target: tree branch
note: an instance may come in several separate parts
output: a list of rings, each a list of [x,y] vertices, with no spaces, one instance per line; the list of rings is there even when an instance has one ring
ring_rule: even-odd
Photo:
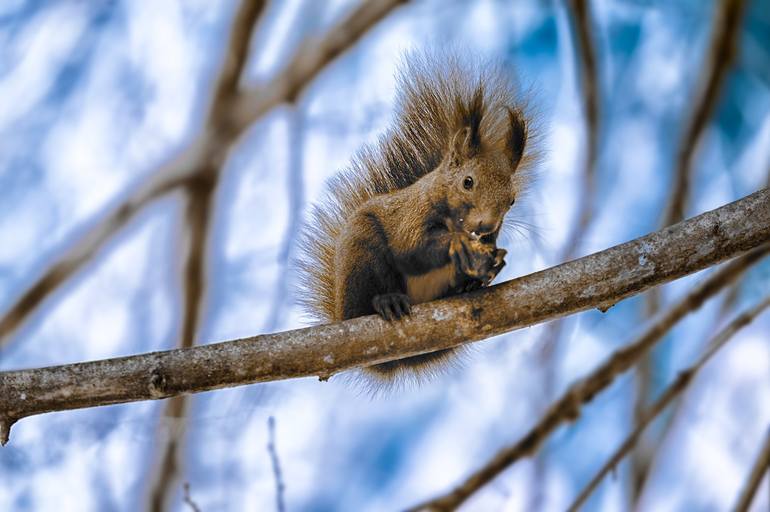
[[[725,0],[715,5],[714,24],[707,52],[703,60],[702,71],[695,84],[693,107],[686,122],[677,151],[672,188],[661,217],[661,226],[665,227],[680,221],[685,215],[693,170],[693,158],[700,138],[717,104],[722,87],[737,51],[741,30],[741,23],[746,0]],[[652,355],[650,354],[640,361],[636,376],[636,388],[634,400],[634,420],[638,423],[645,409],[654,377]],[[643,440],[632,455],[631,473],[632,487],[632,501],[636,502],[641,495],[650,469],[651,458],[643,448],[645,444]],[[660,290],[654,289],[644,298],[647,317],[652,317],[660,310],[661,295]]]
[[[571,259],[577,252],[580,243],[591,222],[595,206],[596,184],[596,166],[599,148],[599,120],[600,116],[598,68],[595,49],[591,35],[592,31],[591,16],[587,0],[573,0],[569,2],[573,20],[576,58],[583,97],[583,113],[585,118],[586,142],[586,150],[583,167],[583,191],[581,195],[576,225],[564,246],[562,260]]]
[[[582,107],[585,125],[585,134],[586,146],[583,164],[582,188],[574,224],[563,247],[557,257],[560,262],[574,259],[593,220],[596,203],[597,164],[599,147],[599,123],[600,115],[598,67],[592,32],[592,23],[591,14],[587,0],[571,0],[567,5],[567,13],[573,26],[572,34],[575,51],[575,65],[579,79],[582,96]],[[539,397],[535,399],[537,404],[547,404],[553,398],[556,373],[554,359],[564,328],[563,318],[548,324],[535,344],[539,348],[538,363],[542,371]],[[541,453],[535,461],[533,477],[534,488],[530,509],[541,510],[543,494],[542,490],[546,468],[546,453]],[[542,413],[542,407],[538,405],[537,415]]]
[[[602,467],[570,506],[568,510],[576,511],[581,507],[603,479],[622,459],[633,447],[639,437],[648,425],[656,418],[680,395],[687,389],[697,374],[708,361],[739,331],[744,327],[748,325],[770,305],[770,297],[767,297],[757,305],[737,316],[711,340],[705,353],[691,366],[679,372],[677,379],[664,391],[656,402],[647,409],[640,419],[636,427]]]
[[[701,75],[697,78],[694,104],[696,106],[687,122],[677,154],[675,179],[672,192],[662,218],[662,225],[666,226],[679,221],[684,217],[689,187],[693,156],[699,139],[712,113],[716,107],[723,84],[737,51],[741,28],[741,22],[746,3],[745,0],[725,0],[716,4],[715,21],[709,48]]]
[[[770,428],[768,428],[765,441],[750,472],[749,477],[734,509],[737,512],[747,512],[760,485],[763,474],[770,471]]]
[[[258,382],[316,375],[325,378],[343,370],[449,348],[592,308],[605,308],[642,291],[724,261],[770,241],[770,189],[764,189],[742,199],[660,231],[583,258],[469,294],[415,307],[411,318],[390,324],[373,315],[343,322],[213,344],[98,361],[0,373],[0,433],[20,418],[40,413],[160,398]],[[602,387],[600,381],[571,392],[586,400]],[[563,420],[564,416],[552,411],[549,415],[550,429]],[[573,396],[569,396],[569,412],[574,410]],[[630,356],[622,363],[633,364]]]
[[[275,480],[276,494],[276,510],[279,512],[285,512],[284,494],[285,486],[283,480],[279,457],[278,456],[275,440],[275,420],[273,416],[268,417],[268,442],[267,447]]]
[[[322,69],[362,36],[375,24],[399,5],[407,0],[370,0],[363,3],[330,29],[322,39],[308,38],[303,42],[289,63],[268,86],[256,86],[243,92],[234,111],[239,126],[248,126],[277,104],[287,101],[293,103],[302,90],[302,86],[319,73]]]
[[[616,377],[629,369],[684,316],[700,307],[705,301],[731,282],[747,268],[770,252],[769,243],[732,262],[719,270],[657,319],[633,342],[617,351],[589,375],[573,384],[558,401],[552,404],[546,413],[530,431],[516,443],[499,451],[485,466],[475,472],[452,491],[443,496],[417,506],[412,510],[454,510],[469,497],[511,465],[523,457],[533,454],[547,437],[561,424],[576,420],[579,416],[581,406],[591,401],[593,397],[612,383]]]
[[[185,232],[187,236],[187,246],[184,256],[183,273],[181,281],[183,308],[182,323],[177,347],[188,348],[194,345],[201,320],[206,286],[206,255],[215,193],[221,174],[220,169],[225,157],[215,165],[203,165],[184,189],[187,196]],[[241,75],[247,63],[251,39],[265,6],[264,0],[243,0],[238,7],[233,20],[224,61],[215,85],[208,118],[214,123],[211,129],[230,132],[229,109],[236,96]],[[158,436],[159,448],[156,452],[155,469],[150,487],[148,507],[152,512],[167,510],[181,464],[178,459],[184,440],[188,395],[174,397],[166,403],[162,419],[173,418],[179,425],[168,438]]]
[[[122,201],[94,219],[85,233],[67,247],[62,247],[57,258],[31,286],[27,288],[0,318],[0,348],[9,341],[13,332],[55,291],[96,255],[106,242],[126,225],[141,210],[156,199],[192,180],[201,168],[211,166],[219,169],[227,154],[251,124],[277,105],[292,101],[329,63],[355,43],[369,29],[405,0],[368,0],[332,28],[320,40],[306,41],[300,46],[288,65],[267,84],[243,92],[221,104],[217,99],[237,82],[229,74],[238,71],[238,56],[222,69],[228,76],[218,80],[211,108],[201,130],[190,145],[171,161],[133,188]]]

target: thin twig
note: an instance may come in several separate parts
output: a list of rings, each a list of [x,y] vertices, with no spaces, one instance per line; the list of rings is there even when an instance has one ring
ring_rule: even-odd
[[[288,194],[289,212],[289,217],[278,257],[279,268],[274,299],[264,327],[264,332],[272,332],[280,325],[290,286],[289,267],[292,260],[294,247],[302,222],[302,213],[305,201],[304,194],[304,132],[305,128],[304,113],[298,108],[294,108],[288,113],[289,133],[288,138],[290,159],[286,185]]]
[[[688,120],[680,142],[676,160],[676,170],[673,188],[660,225],[667,226],[679,221],[684,217],[691,178],[693,157],[699,140],[713,111],[716,107],[728,72],[737,53],[741,29],[741,22],[746,3],[745,0],[724,0],[716,3],[715,21],[711,39],[701,74],[697,79],[694,103],[695,107],[692,111]]]
[[[417,506],[412,510],[454,510],[473,494],[518,460],[535,452],[543,441],[561,424],[576,420],[579,416],[581,406],[591,401],[596,394],[610,385],[616,377],[629,369],[663,337],[677,322],[696,309],[753,264],[770,252],[770,246],[766,245],[731,262],[717,271],[667,311],[662,313],[636,340],[616,352],[589,375],[573,384],[560,399],[553,403],[546,413],[529,432],[516,443],[499,451],[490,461],[447,494]]]
[[[738,499],[734,510],[737,512],[747,512],[761,483],[761,479],[766,472],[770,476],[770,428],[768,428],[765,441],[752,468],[744,487]]]
[[[614,469],[626,454],[630,452],[639,437],[648,425],[656,418],[679,396],[687,389],[697,374],[710,359],[719,350],[739,331],[744,327],[748,325],[770,305],[770,297],[767,297],[757,305],[737,316],[709,342],[708,348],[693,365],[681,371],[675,381],[665,390],[654,404],[649,407],[641,417],[635,428],[586,486],[569,508],[571,512],[579,509],[607,474]]]
[[[450,348],[592,308],[604,308],[637,293],[713,265],[770,242],[770,189],[764,189],[740,200],[658,232],[558,266],[485,289],[415,307],[411,316],[403,321],[389,323],[376,316],[360,317],[349,321],[183,349],[45,368],[0,372],[0,428],[21,418],[44,412],[159,398],[250,383],[313,375],[327,378],[338,371]],[[593,381],[573,392],[585,400],[602,388],[602,381]],[[768,250],[766,246],[726,266],[731,269],[756,259]],[[624,352],[620,363],[631,364],[645,351],[647,345],[630,353]],[[564,416],[551,412],[548,421],[562,422]]]
[[[285,486],[283,481],[280,463],[275,442],[275,419],[271,415],[268,419],[268,432],[269,438],[267,448],[270,456],[272,468],[275,480],[276,492],[276,508],[278,512],[285,512],[284,496]]]
[[[65,282],[95,257],[107,241],[123,228],[136,214],[158,198],[193,179],[200,168],[210,165],[219,168],[226,155],[250,126],[278,104],[292,101],[332,61],[355,43],[371,28],[405,0],[370,0],[363,3],[347,17],[335,25],[319,40],[305,41],[285,68],[267,84],[241,92],[237,98],[223,103],[221,109],[210,108],[209,117],[215,112],[222,117],[206,119],[200,132],[190,145],[169,163],[132,188],[124,199],[86,224],[91,225],[77,240],[55,251],[61,255],[19,297],[0,318],[0,348],[10,341],[11,336],[32,313]],[[221,80],[224,89],[232,82],[228,80]]]
[[[590,225],[596,205],[596,170],[599,148],[599,122],[600,114],[598,69],[595,49],[591,35],[593,33],[590,12],[587,0],[570,0],[574,29],[574,34],[576,53],[576,63],[579,70],[586,130],[586,147],[583,168],[583,187],[576,224],[563,248],[561,262],[576,256],[579,245]]]
[[[187,504],[191,508],[193,512],[201,512],[201,510],[191,497],[190,490],[190,484],[186,481],[183,486],[183,502]]]

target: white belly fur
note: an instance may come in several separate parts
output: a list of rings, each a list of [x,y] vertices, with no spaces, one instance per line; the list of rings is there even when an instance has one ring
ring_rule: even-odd
[[[454,286],[454,280],[455,272],[454,265],[449,264],[418,276],[408,276],[406,281],[407,287],[407,293],[413,305],[433,300],[443,295],[450,287]]]

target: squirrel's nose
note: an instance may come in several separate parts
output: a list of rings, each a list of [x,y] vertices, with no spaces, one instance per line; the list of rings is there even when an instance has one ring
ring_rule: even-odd
[[[497,226],[497,223],[486,221],[481,220],[478,224],[474,232],[481,236],[494,232]]]

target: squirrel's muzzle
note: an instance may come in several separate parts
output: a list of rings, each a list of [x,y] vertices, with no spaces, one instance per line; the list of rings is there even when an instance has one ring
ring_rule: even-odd
[[[477,239],[493,233],[497,232],[500,227],[502,221],[500,220],[491,221],[482,219],[475,223],[475,227],[472,222],[466,225],[466,229],[473,237]]]

